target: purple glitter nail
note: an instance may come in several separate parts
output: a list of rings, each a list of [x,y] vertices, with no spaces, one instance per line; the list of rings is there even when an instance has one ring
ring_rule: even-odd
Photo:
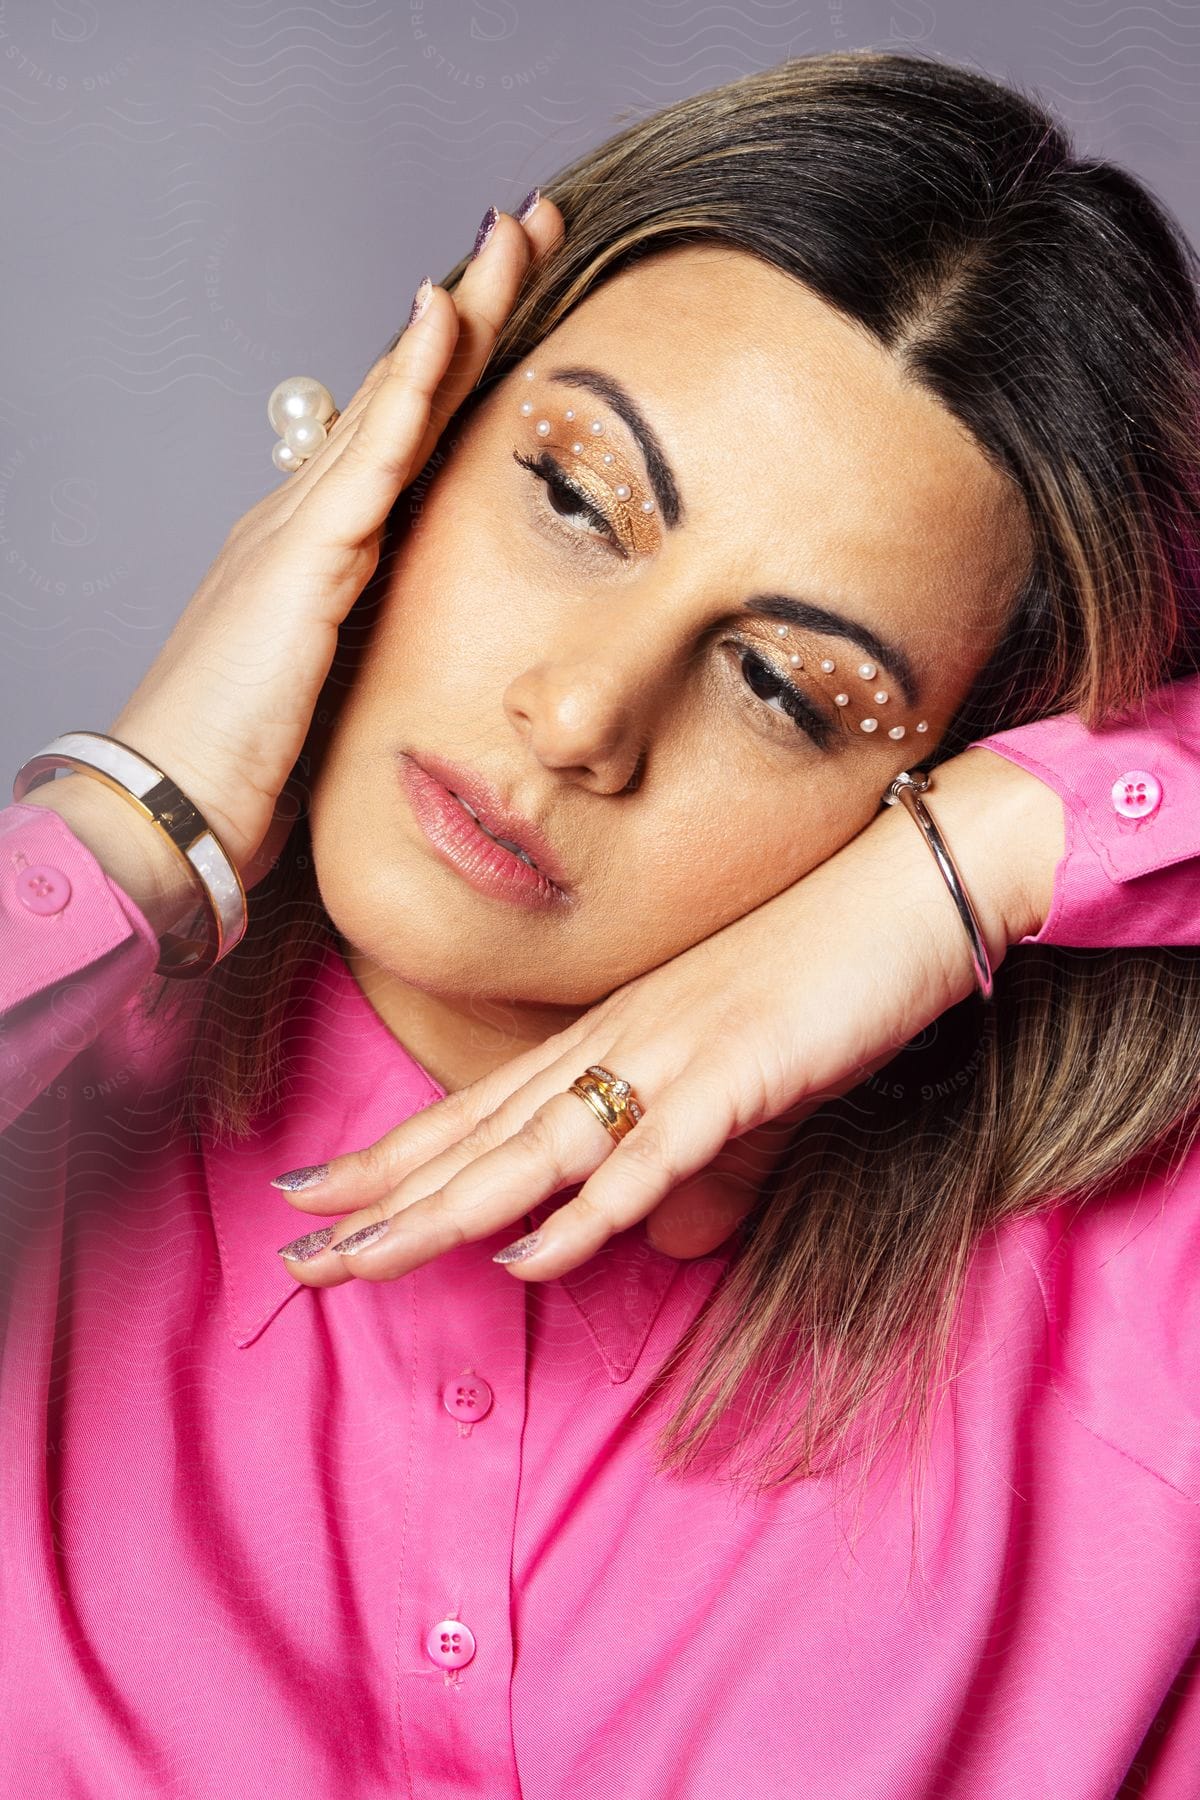
[[[319,1254],[328,1244],[335,1226],[330,1225],[304,1235],[280,1248],[277,1254],[285,1259],[300,1262],[307,1262]]]
[[[328,1176],[331,1164],[325,1162],[319,1164],[299,1167],[272,1179],[270,1185],[288,1192],[304,1191],[316,1185]]]
[[[389,1218],[372,1222],[331,1246],[336,1253],[352,1255],[374,1242],[389,1229],[393,1220]]]
[[[490,204],[481,221],[476,236],[470,260],[474,260],[480,253],[489,239],[496,225],[499,216],[497,208]]]
[[[494,1262],[505,1264],[526,1259],[538,1249],[541,1241],[540,1232],[536,1230],[504,1247],[491,1258]]]
[[[514,216],[518,222],[523,223],[532,213],[536,207],[541,197],[540,187],[534,186],[522,201]]]

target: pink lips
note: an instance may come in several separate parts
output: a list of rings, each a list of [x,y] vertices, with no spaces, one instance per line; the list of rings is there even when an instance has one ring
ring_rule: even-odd
[[[493,788],[473,772],[435,756],[401,753],[397,760],[398,772],[416,817],[432,847],[477,890],[538,910],[563,904],[568,892],[556,857],[538,829],[505,806]],[[519,846],[536,863],[535,867],[488,835],[489,831]],[[459,794],[479,816],[479,824],[459,801]]]

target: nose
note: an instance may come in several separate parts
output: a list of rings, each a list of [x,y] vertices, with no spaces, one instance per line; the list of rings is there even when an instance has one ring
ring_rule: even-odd
[[[528,667],[509,684],[504,696],[504,710],[517,733],[542,763],[600,794],[632,790],[640,780],[649,730],[650,696],[645,668],[633,669],[634,644],[630,642],[628,662],[616,650],[593,641],[589,647]]]

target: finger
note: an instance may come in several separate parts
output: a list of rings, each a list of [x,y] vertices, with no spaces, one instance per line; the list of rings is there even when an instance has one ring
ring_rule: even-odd
[[[288,517],[301,497],[326,475],[340,457],[366,407],[385,376],[403,335],[413,324],[411,316],[399,334],[370,367],[351,400],[331,426],[325,444],[282,484],[279,494],[288,501]],[[565,224],[560,210],[543,195],[525,222],[511,221],[524,234],[529,249],[525,265],[556,247],[564,235]],[[478,284],[467,280],[471,264],[452,295],[460,311],[471,306]],[[445,420],[459,401],[453,405],[435,409]],[[512,292],[514,299],[524,273],[522,268]],[[493,248],[490,239],[479,261]],[[497,258],[491,258],[488,265],[490,275]],[[503,315],[512,309],[511,300]]]
[[[338,1265],[353,1257],[352,1274],[370,1280],[391,1280],[450,1250],[510,1230],[531,1205],[587,1174],[613,1144],[605,1127],[577,1097],[559,1092],[533,1114],[515,1134],[450,1177],[442,1187],[406,1203],[402,1195],[391,1196],[338,1221],[321,1254],[303,1266],[303,1278],[309,1285],[320,1285],[327,1270],[330,1280],[339,1279]],[[342,1252],[336,1246],[349,1242],[350,1249]]]
[[[574,1044],[579,1024],[534,1047],[451,1095],[411,1115],[370,1144],[317,1164],[322,1172],[319,1183],[287,1188],[287,1180],[311,1178],[311,1170],[297,1170],[274,1178],[273,1184],[284,1188],[289,1204],[305,1212],[343,1213],[398,1193],[403,1202],[421,1197],[444,1183],[457,1169],[511,1137],[549,1096],[567,1088],[583,1065]]]
[[[680,1260],[689,1260],[709,1255],[728,1239],[756,1204],[758,1195],[742,1182],[723,1177],[706,1170],[673,1188],[646,1219],[646,1238],[654,1249]]]
[[[585,1181],[577,1196],[548,1216],[537,1232],[533,1252],[505,1265],[520,1278],[554,1279],[590,1258],[608,1238],[647,1217],[675,1187],[712,1161],[735,1128],[732,1112],[716,1084],[689,1073],[687,1081],[672,1084]]]
[[[418,453],[418,470],[426,464],[448,419],[457,411],[482,375],[504,323],[510,315],[533,256],[533,246],[525,228],[509,215],[501,212],[483,251],[467,263],[450,296],[458,314],[458,337],[430,410],[428,425]]]
[[[707,1255],[723,1243],[760,1201],[766,1181],[777,1170],[791,1140],[795,1122],[780,1117],[730,1140],[707,1167],[673,1187],[646,1220],[646,1237],[656,1249],[682,1260]]]

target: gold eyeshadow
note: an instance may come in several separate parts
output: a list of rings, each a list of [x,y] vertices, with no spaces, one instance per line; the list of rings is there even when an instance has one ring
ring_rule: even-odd
[[[887,681],[873,661],[862,658],[841,664],[831,655],[822,656],[810,647],[806,638],[800,638],[804,651],[790,648],[787,657],[789,676],[802,673],[819,678],[822,689],[834,686],[833,700],[846,725],[868,736],[881,732],[891,741],[900,741],[911,733],[924,734],[928,732],[928,720],[889,723],[887,709],[894,698]],[[790,642],[794,645],[791,626],[776,623],[772,628],[776,648],[782,650]]]
[[[518,410],[538,441],[557,451],[563,470],[611,521],[624,543],[636,553],[650,553],[658,543],[657,509],[619,440],[610,436],[605,421],[593,408],[542,403],[529,397],[525,388]],[[893,741],[928,732],[928,721],[887,723],[891,693],[876,664],[868,658],[847,662],[832,698],[845,724],[869,736],[881,730]],[[809,654],[806,659],[793,649],[788,655],[789,668],[824,677],[823,686],[839,672],[839,663],[834,657]],[[790,625],[775,624],[776,649],[791,636]],[[536,380],[536,369],[523,370],[525,384]]]
[[[649,554],[659,543],[656,506],[635,466],[635,460],[610,433],[604,419],[594,410],[574,405],[539,405],[526,397],[518,409],[539,442],[556,451],[566,473],[609,518],[627,546],[638,554]],[[526,381],[534,379],[535,371],[525,370]]]

